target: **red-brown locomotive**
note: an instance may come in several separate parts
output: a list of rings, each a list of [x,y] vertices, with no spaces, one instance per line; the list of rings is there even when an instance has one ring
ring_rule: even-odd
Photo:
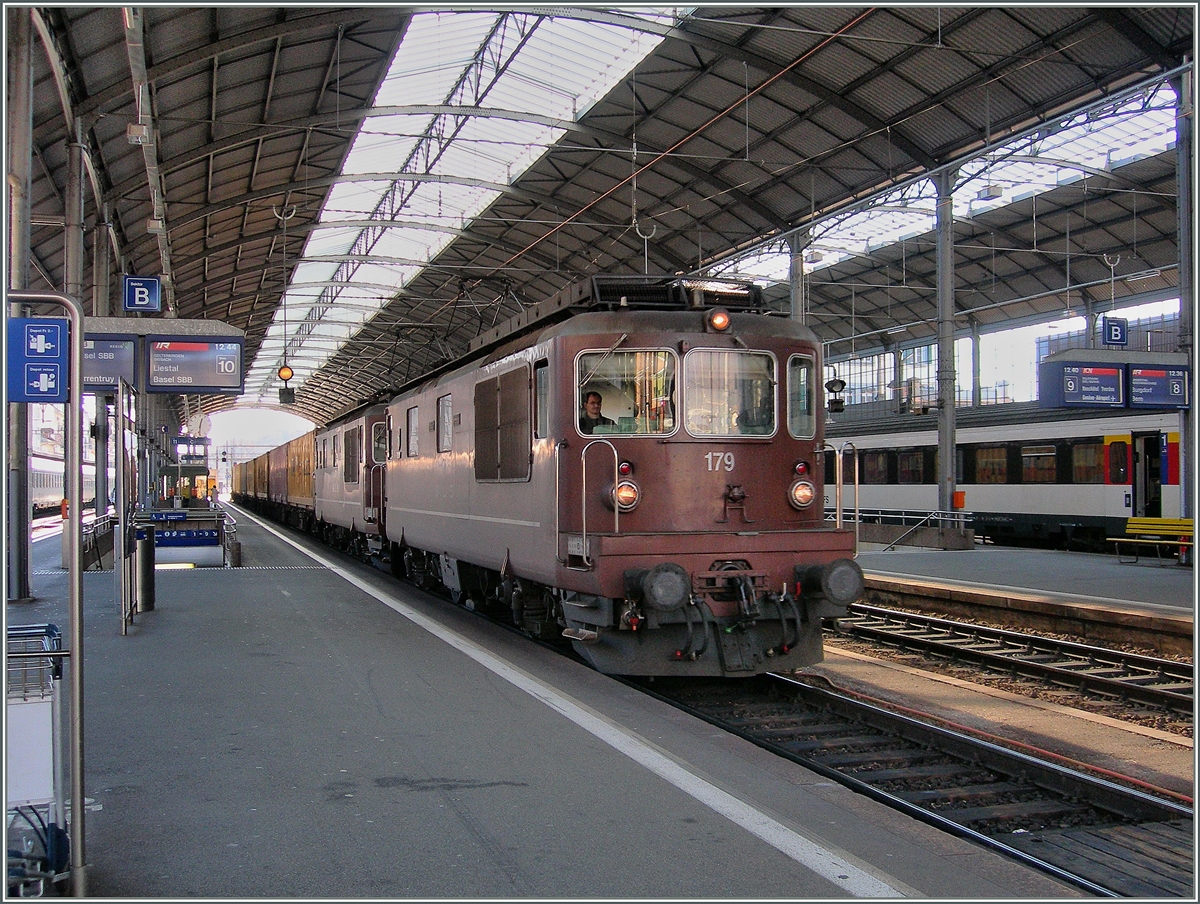
[[[389,556],[394,572],[475,608],[506,611],[516,625],[538,637],[567,637],[583,657],[603,672],[628,675],[739,676],[808,665],[821,659],[821,618],[840,615],[863,591],[853,532],[824,521],[823,432],[820,345],[813,332],[796,321],[763,313],[760,293],[753,284],[649,277],[597,278],[571,288],[475,341],[469,356],[405,388],[387,403],[360,410],[287,445],[308,445],[288,483],[297,501],[272,499],[256,485],[254,461],[234,466],[234,500],[328,537],[351,550]]]

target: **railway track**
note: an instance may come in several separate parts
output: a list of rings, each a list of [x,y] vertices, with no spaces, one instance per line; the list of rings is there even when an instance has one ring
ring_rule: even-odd
[[[1062,640],[854,603],[850,608],[850,616],[836,620],[836,632],[896,648],[922,652],[949,660],[974,663],[1004,673],[1035,679],[1052,685],[1191,716],[1194,705],[1194,667],[1190,664]]]
[[[737,682],[655,682],[652,693],[697,716],[910,815],[1038,868],[1093,894],[1104,896],[1189,897],[1193,894],[1192,803],[1167,792],[1161,797],[1103,780],[936,725],[930,724],[800,679],[773,675]]]

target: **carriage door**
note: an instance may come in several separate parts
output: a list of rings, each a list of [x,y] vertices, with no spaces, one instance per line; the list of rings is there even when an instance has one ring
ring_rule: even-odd
[[[368,464],[364,503],[365,509],[369,512],[374,511],[381,535],[383,534],[384,510],[384,483],[388,450],[388,421],[380,420],[372,424],[371,431],[370,458]]]
[[[1133,515],[1140,517],[1161,517],[1162,507],[1162,482],[1160,433],[1155,432],[1142,434],[1133,434],[1134,465],[1133,470]]]

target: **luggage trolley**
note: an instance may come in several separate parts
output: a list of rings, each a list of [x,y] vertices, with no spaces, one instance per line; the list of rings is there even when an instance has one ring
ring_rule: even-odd
[[[60,737],[61,717],[60,687],[62,680],[61,633],[53,623],[27,626],[10,626],[7,631],[6,683],[7,727],[7,892],[10,897],[32,897],[52,893],[50,884],[68,877],[69,839],[65,826],[63,748]]]

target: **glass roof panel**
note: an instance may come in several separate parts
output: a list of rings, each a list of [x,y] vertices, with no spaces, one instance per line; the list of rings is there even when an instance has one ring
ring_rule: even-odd
[[[414,14],[406,36],[376,97],[375,108],[478,103],[481,107],[571,120],[611,90],[662,39],[620,23],[620,17],[639,15],[634,9],[600,13],[564,8],[562,18],[546,17],[544,11],[514,9],[508,12]],[[428,262],[496,198],[496,191],[471,180],[504,184],[520,176],[563,132],[544,122],[485,116],[451,124],[420,108],[408,116],[393,111],[363,121],[343,170],[346,175],[424,171],[426,157],[433,160],[432,172],[463,180],[404,185],[390,196],[391,181],[338,182],[320,216],[322,224],[370,217],[398,222],[371,246],[369,255]],[[295,269],[294,281],[317,275],[364,283],[362,290],[326,290],[319,306],[328,322],[345,324],[330,335],[344,340],[391,296],[383,288],[401,289],[419,270],[410,264],[322,264],[321,270]],[[306,238],[304,257],[345,255],[354,247],[361,228],[314,229]],[[265,344],[251,373],[267,380],[246,383],[256,391],[267,388],[283,347]],[[337,351],[334,342],[313,340],[312,347],[290,352],[306,362],[326,360]],[[660,24],[686,12],[644,10]],[[304,319],[293,311],[289,293],[288,334]],[[283,336],[282,309],[268,336]],[[293,366],[298,376],[290,383],[295,389],[311,369]],[[508,60],[503,68],[486,69],[498,59]],[[463,86],[486,86],[468,94]],[[520,46],[514,58],[508,59],[510,49]]]
[[[1082,114],[1051,133],[1022,139],[961,167],[954,197],[954,216],[965,218],[1095,175],[1115,166],[1163,152],[1175,144],[1175,96],[1165,83],[1159,90],[1098,113]],[[858,211],[829,218],[813,227],[811,244],[805,254],[805,272],[811,272],[930,231],[935,227],[936,188],[931,180],[925,179],[883,195]],[[778,246],[758,250],[722,268],[724,273],[780,283],[789,281],[789,255]]]

